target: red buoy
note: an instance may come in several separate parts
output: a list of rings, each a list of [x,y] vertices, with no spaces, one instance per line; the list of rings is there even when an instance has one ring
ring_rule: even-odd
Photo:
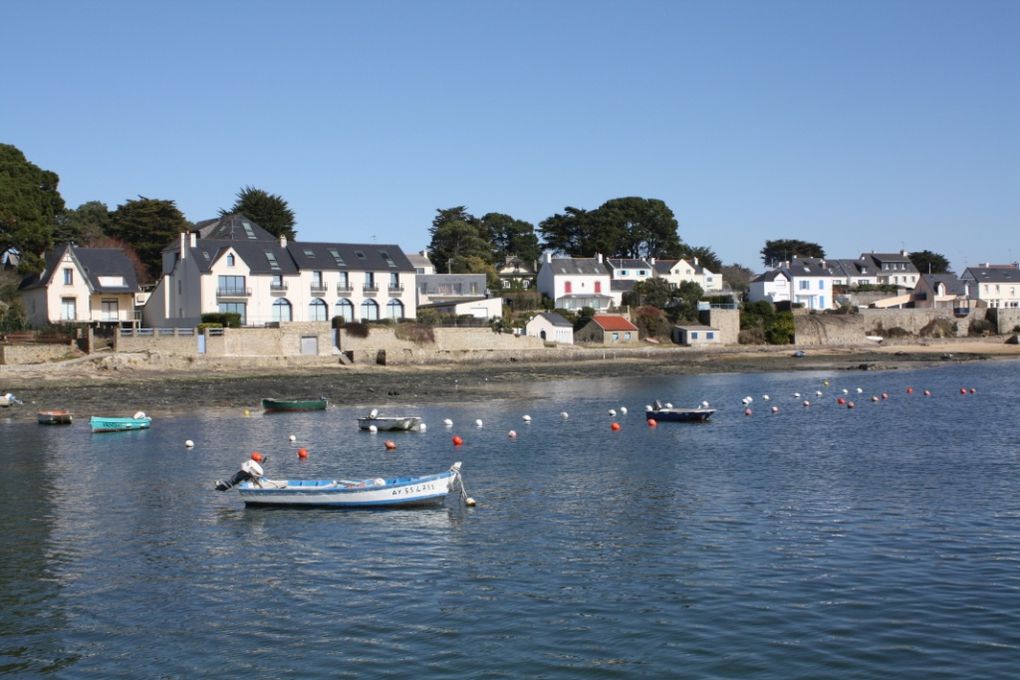
[[[452,437],[452,443],[456,446],[461,446],[463,443],[463,439],[458,435],[456,435]]]
[[[912,394],[913,393],[913,389],[912,387],[908,387],[906,390],[906,391],[908,394]]]
[[[650,418],[646,420],[649,427],[653,428],[657,426],[657,422],[654,418]]]
[[[611,430],[615,432],[620,430],[621,428],[620,424],[614,421],[611,425]]]
[[[386,440],[384,444],[386,449],[389,450],[393,450],[397,448],[397,446],[395,442],[391,440]]]
[[[303,448],[299,448],[297,451],[297,454],[300,459],[305,459],[308,457],[308,453],[307,449]]]
[[[260,452],[256,451],[254,451],[251,455],[251,460],[255,461],[256,462],[262,462],[263,458],[263,456]]]
[[[965,388],[960,388],[960,394],[962,395],[966,395],[967,393],[967,389]]]
[[[837,398],[837,402],[839,405],[843,405],[846,404],[846,400],[842,397]]]

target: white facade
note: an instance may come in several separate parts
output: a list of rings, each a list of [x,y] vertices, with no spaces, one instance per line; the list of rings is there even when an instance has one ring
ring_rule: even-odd
[[[789,302],[791,298],[790,278],[780,270],[760,275],[749,282],[748,298],[750,302],[767,301],[774,304],[780,302]]]
[[[543,313],[535,316],[525,325],[525,332],[527,336],[538,337],[546,341],[572,345],[574,341],[572,325],[559,315],[552,313]]]
[[[1020,265],[996,265],[986,264],[979,267],[969,267],[960,278],[969,285],[970,294],[992,308],[1015,308],[1020,307]]]
[[[609,308],[612,302],[609,270],[605,266],[601,255],[591,258],[553,258],[551,254],[547,254],[540,267],[537,278],[539,291],[553,300],[556,308],[575,310],[590,307],[598,311],[603,311]]]

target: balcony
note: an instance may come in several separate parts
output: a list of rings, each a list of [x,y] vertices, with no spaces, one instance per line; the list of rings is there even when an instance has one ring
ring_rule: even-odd
[[[236,298],[247,298],[251,296],[251,288],[219,288],[216,292],[217,299]]]
[[[368,285],[364,285],[362,289],[364,294],[367,295],[373,296],[377,294],[379,289],[377,285],[370,284]]]
[[[271,283],[270,286],[270,291],[271,295],[284,295],[288,292],[288,287],[286,283]]]
[[[396,283],[398,284],[391,283],[388,287],[388,291],[392,294],[392,293],[396,293],[400,294],[403,292],[404,288],[403,284]]]
[[[336,290],[337,295],[350,295],[353,291],[353,287],[347,284],[341,284],[337,283]]]
[[[313,295],[325,295],[328,289],[328,287],[324,284],[320,284],[312,283],[310,287],[310,293]]]

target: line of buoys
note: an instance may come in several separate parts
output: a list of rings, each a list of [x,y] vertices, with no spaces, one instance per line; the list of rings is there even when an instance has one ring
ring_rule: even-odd
[[[611,430],[615,432],[620,430],[621,428],[620,424],[617,422],[613,422],[611,425]]]

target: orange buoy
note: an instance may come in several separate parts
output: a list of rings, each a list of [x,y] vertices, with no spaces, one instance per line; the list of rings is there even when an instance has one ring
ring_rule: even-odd
[[[386,449],[389,450],[395,450],[397,447],[396,443],[391,440],[386,440],[384,444]]]
[[[842,397],[837,398],[837,402],[839,405],[843,405],[846,404],[846,400]]]
[[[463,444],[463,440],[460,436],[456,435],[452,437],[452,443],[456,446],[460,446]]]
[[[300,459],[305,459],[308,457],[308,453],[307,449],[303,448],[299,448],[297,451],[297,454]]]
[[[647,418],[647,423],[649,427],[653,428],[657,426],[657,421],[653,418]]]
[[[611,430],[615,432],[620,430],[621,428],[620,424],[614,421],[611,425]]]
[[[263,458],[263,456],[260,452],[256,451],[254,451],[251,455],[251,460],[255,461],[256,462],[262,462]]]
[[[913,393],[913,389],[912,387],[908,387],[906,390],[906,391],[908,394],[912,394]]]

